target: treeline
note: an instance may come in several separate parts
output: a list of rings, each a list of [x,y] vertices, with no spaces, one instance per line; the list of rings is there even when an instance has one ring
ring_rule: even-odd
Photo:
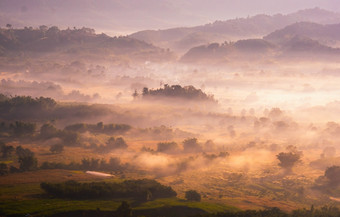
[[[91,170],[112,172],[113,171],[118,172],[122,172],[126,170],[126,169],[133,168],[128,164],[122,164],[119,158],[112,157],[107,161],[103,159],[89,158],[83,158],[80,163],[72,162],[68,164],[63,163],[51,162],[44,162],[41,164],[40,169],[56,169],[75,170]]]
[[[340,209],[334,206],[325,206],[318,209],[312,206],[310,209],[300,209],[294,210],[290,213],[287,213],[283,211],[278,208],[271,208],[263,210],[250,210],[234,212],[227,212],[212,214],[195,215],[192,217],[339,217],[340,215]]]
[[[45,116],[50,115],[51,111],[55,109],[57,105],[56,101],[50,98],[41,97],[37,98],[33,98],[29,96],[17,96],[11,97],[0,94],[0,118],[7,120],[15,119],[20,120],[29,118],[32,119],[36,119]]]
[[[88,131],[92,133],[100,133],[109,135],[116,134],[122,134],[126,132],[131,129],[131,125],[121,124],[107,124],[105,125],[101,122],[94,124],[88,124],[80,123],[67,126],[62,130],[56,128],[53,124],[49,123],[43,124],[40,128],[40,130],[37,130],[37,124],[33,122],[14,121],[16,122],[0,122],[0,137],[5,137],[26,138],[42,140],[45,140],[53,138],[60,138],[64,146],[71,146],[80,145],[80,134]],[[111,149],[118,148],[126,148],[127,146],[123,138],[119,137],[116,140],[111,136],[107,143],[107,147],[111,147]]]
[[[202,89],[197,89],[193,86],[191,85],[182,87],[181,85],[171,85],[165,84],[163,88],[153,89],[149,89],[146,87],[143,88],[142,95],[143,98],[154,97],[165,97],[178,98],[182,98],[188,100],[198,100],[216,102],[213,95],[208,95],[201,90]],[[138,97],[139,95],[136,91],[133,95],[134,97]]]
[[[91,124],[79,123],[70,125],[65,127],[64,129],[68,131],[72,131],[82,133],[87,131],[93,133],[98,133],[109,134],[109,135],[117,133],[124,133],[131,129],[131,126],[126,124],[103,124],[103,122],[100,122],[96,124]]]
[[[114,198],[133,198],[138,200],[145,201],[161,198],[175,197],[177,194],[171,187],[165,186],[154,180],[146,179],[139,180],[127,180],[123,182],[119,183],[94,182],[88,183],[81,183],[74,181],[69,181],[62,183],[53,184],[44,182],[39,185],[46,193],[56,197],[64,198],[77,199],[94,199],[105,198],[109,199]]]
[[[3,94],[0,94],[0,119],[9,121],[18,120],[32,120],[36,121],[64,119],[69,118],[87,118],[95,116],[103,116],[107,115],[111,113],[112,114],[111,110],[104,106],[98,105],[66,105],[58,104],[55,100],[51,98],[45,97],[34,98],[30,96],[7,96]]]
[[[80,163],[73,162],[66,164],[67,163],[47,162],[43,162],[39,168],[38,161],[36,157],[34,152],[27,148],[23,148],[22,146],[18,146],[15,148],[11,145],[7,145],[0,141],[0,148],[1,158],[6,160],[10,159],[12,160],[16,159],[19,166],[18,167],[8,164],[4,163],[0,163],[0,176],[5,175],[11,173],[15,173],[35,170],[42,169],[54,169],[77,170],[91,170],[106,171],[111,172],[113,171],[118,172],[122,172],[126,170],[130,170],[134,168],[128,163],[122,164],[119,158],[112,157],[107,161],[103,159],[87,158],[83,158]]]
[[[146,151],[155,153],[158,152],[170,154],[187,153],[192,153],[207,152],[216,151],[219,149],[212,140],[207,140],[204,144],[200,144],[197,139],[197,138],[193,137],[195,138],[188,138],[184,140],[183,140],[182,144],[183,148],[182,148],[175,142],[159,142],[157,145],[157,149],[155,150],[148,148],[144,147],[143,146],[142,151]],[[208,158],[225,157],[229,155],[227,152],[221,152],[220,155],[214,155],[204,154],[205,157]]]
[[[0,142],[0,149],[2,154],[2,158],[6,159],[7,158],[11,156],[12,156],[13,152],[15,152],[19,164],[19,168],[13,166],[13,165],[9,166],[5,163],[0,163],[0,175],[5,175],[9,173],[23,172],[25,171],[34,170],[38,168],[38,162],[36,157],[35,156],[34,152],[27,148],[23,148],[22,146],[19,146],[15,148],[13,146],[4,144],[5,143]]]
[[[11,137],[11,136],[15,137],[30,136],[34,135],[35,132],[37,127],[35,123],[18,121],[14,121],[16,122],[8,122],[10,123],[5,122],[1,122],[0,125],[0,137]]]

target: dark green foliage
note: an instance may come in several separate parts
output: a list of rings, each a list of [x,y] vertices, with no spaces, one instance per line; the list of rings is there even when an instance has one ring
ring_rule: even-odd
[[[157,144],[157,151],[159,152],[172,153],[176,153],[179,149],[178,144],[175,142],[161,142]]]
[[[185,192],[185,198],[190,201],[199,201],[197,202],[201,201],[201,196],[197,191],[193,190],[189,190]]]
[[[340,183],[340,166],[333,166],[328,168],[327,168],[324,175],[328,180],[330,185],[334,186],[338,186]]]
[[[123,201],[121,205],[118,207],[116,211],[116,215],[120,217],[132,217],[132,210],[129,204],[125,201]]]
[[[188,100],[202,100],[207,101],[216,102],[213,96],[214,95],[208,95],[201,90],[202,89],[197,89],[191,85],[183,87],[179,85],[173,85],[169,86],[168,84],[165,84],[163,88],[155,89],[156,90],[152,89],[151,90],[145,87],[143,90],[142,95],[144,97],[163,97],[182,98]]]
[[[50,151],[53,153],[59,153],[63,152],[64,148],[65,147],[61,144],[55,144],[50,147]]]
[[[202,151],[202,147],[198,144],[197,139],[198,138],[190,138],[188,139],[187,139],[183,141],[183,145],[184,151],[189,153],[192,152],[198,152]]]
[[[152,199],[160,198],[173,197],[177,195],[175,191],[170,187],[162,185],[156,181],[147,179],[140,180],[127,180],[121,183],[91,182],[93,183],[79,183],[75,181],[69,181],[62,183],[54,184],[42,182],[40,186],[47,193],[57,197],[67,198],[84,199],[112,198],[132,198],[144,201],[152,194]]]

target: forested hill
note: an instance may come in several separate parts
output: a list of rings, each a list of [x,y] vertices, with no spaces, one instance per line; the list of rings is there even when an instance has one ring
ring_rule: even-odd
[[[173,56],[171,52],[154,46],[145,42],[125,36],[115,37],[111,37],[104,34],[96,34],[94,29],[86,28],[85,27],[78,29],[75,28],[71,29],[70,28],[62,30],[55,26],[49,27],[45,26],[41,26],[38,28],[26,27],[22,29],[13,29],[9,23],[6,28],[0,28],[0,55],[4,56],[10,54],[18,54],[18,52],[61,52],[75,55],[87,53],[90,53],[99,57],[103,55],[127,55],[131,57],[139,58],[145,60],[164,60],[171,59]]]

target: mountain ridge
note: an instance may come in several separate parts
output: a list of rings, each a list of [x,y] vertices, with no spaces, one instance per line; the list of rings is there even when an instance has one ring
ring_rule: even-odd
[[[136,32],[128,36],[162,47],[166,47],[178,51],[184,51],[194,46],[216,42],[233,41],[237,39],[260,38],[274,31],[297,22],[313,22],[323,24],[329,24],[340,23],[340,13],[337,13],[317,8],[309,9],[302,10],[292,13],[286,15],[278,14],[272,16],[263,14],[261,14],[246,18],[240,18],[222,21],[217,21],[203,25],[192,27],[183,27],[160,30],[147,30]],[[187,43],[181,43],[188,37],[197,42]]]

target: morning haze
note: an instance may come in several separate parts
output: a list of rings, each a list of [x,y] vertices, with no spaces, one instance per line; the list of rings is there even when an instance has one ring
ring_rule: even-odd
[[[0,0],[0,216],[37,216],[58,217],[77,216],[156,217],[161,216],[174,217],[198,216],[202,217],[259,216],[266,217],[339,216],[340,186],[340,115],[339,87],[340,79],[340,10],[336,1],[200,1],[143,1],[96,1]]]

